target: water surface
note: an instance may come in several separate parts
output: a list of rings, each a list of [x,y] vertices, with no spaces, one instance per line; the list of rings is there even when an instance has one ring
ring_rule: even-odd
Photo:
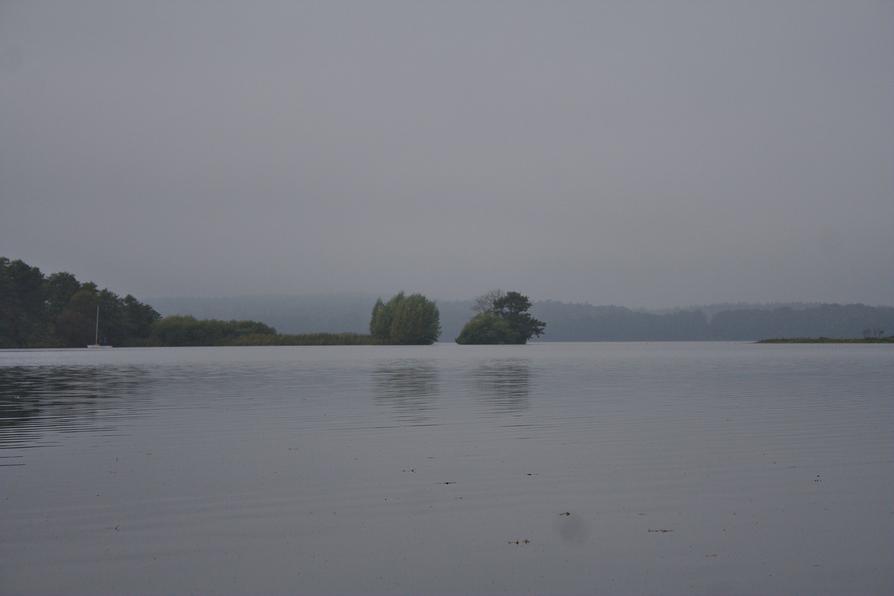
[[[525,346],[187,348],[0,352],[0,593],[383,593],[894,594],[894,349],[884,345],[763,345],[728,343],[544,343]]]

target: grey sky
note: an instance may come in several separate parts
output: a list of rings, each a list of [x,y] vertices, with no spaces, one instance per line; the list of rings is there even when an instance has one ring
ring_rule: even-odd
[[[0,255],[23,259],[48,271],[64,270],[137,296],[416,290],[444,298],[470,297],[492,287],[517,288],[535,297],[654,307],[720,301],[813,300],[894,304],[894,1],[654,2],[33,2],[0,0]]]

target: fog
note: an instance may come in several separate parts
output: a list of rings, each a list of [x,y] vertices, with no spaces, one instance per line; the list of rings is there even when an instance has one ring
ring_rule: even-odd
[[[894,3],[882,1],[688,2],[312,2],[1,2],[0,7],[0,254],[141,296],[199,296],[288,293],[420,291],[442,299],[471,297],[493,287],[519,289],[532,297],[654,307],[730,301],[826,301],[894,304]]]

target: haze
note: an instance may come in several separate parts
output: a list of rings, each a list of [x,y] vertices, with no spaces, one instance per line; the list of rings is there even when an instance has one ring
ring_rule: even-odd
[[[421,291],[443,299],[471,297],[493,287],[517,288],[532,297],[653,307],[731,301],[826,301],[894,304],[894,3],[885,1],[685,2],[328,2],[300,3],[14,2],[0,1],[0,254],[143,297],[288,293]]]

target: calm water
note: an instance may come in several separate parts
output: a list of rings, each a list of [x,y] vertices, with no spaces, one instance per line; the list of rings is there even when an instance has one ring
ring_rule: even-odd
[[[246,348],[0,352],[0,593],[528,593],[707,594],[894,594],[894,349],[886,345],[584,344],[509,346]]]

